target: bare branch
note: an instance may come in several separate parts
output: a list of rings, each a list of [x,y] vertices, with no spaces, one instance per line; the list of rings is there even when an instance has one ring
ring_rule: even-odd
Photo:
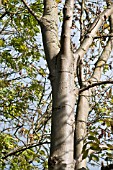
[[[94,87],[97,86],[105,84],[113,84],[113,81],[107,80],[109,81],[103,81],[91,84],[86,87],[80,89],[79,92],[80,93],[82,93],[84,91]]]
[[[37,20],[40,25],[40,21],[34,12],[28,5],[25,0],[22,0],[22,2],[23,2],[25,6],[33,17]]]
[[[8,15],[8,11],[4,12],[0,17],[0,21],[7,13]]]
[[[95,19],[94,23],[93,23],[85,36],[83,41],[81,45],[75,53],[74,56],[75,54],[75,58],[78,58],[80,56],[81,59],[87,51],[89,47],[92,43],[94,38],[95,38],[96,34],[97,31],[102,24],[104,20],[104,16],[106,16],[107,19],[113,12],[113,3],[111,6],[104,11]]]
[[[83,61],[82,60],[84,59],[80,59],[80,56],[77,61],[77,72],[78,82],[80,86],[81,89],[85,81],[84,79],[83,66]]]
[[[7,157],[16,155],[17,153],[22,152],[28,149],[32,149],[31,148],[45,144],[49,144],[51,143],[47,141],[45,142],[40,142],[37,144],[30,144],[26,146],[22,147],[20,147],[10,152],[3,157],[2,158],[2,159],[6,159]]]
[[[82,41],[84,33],[85,32],[83,18],[84,14],[85,0],[82,0],[82,2],[79,2],[81,6],[81,10],[80,19],[80,43]]]
[[[62,53],[67,55],[71,49],[70,35],[71,31],[72,21],[73,14],[74,0],[66,0],[65,5],[63,11],[64,16],[63,19],[62,31],[61,36],[61,49]]]
[[[113,37],[113,35],[109,34],[107,35],[95,36],[94,39],[96,39],[103,38],[101,39],[105,38],[109,38]]]
[[[40,22],[41,22],[40,26],[41,26],[42,35],[44,48],[45,54],[47,61],[49,69],[50,69],[51,75],[55,73],[53,73],[54,69],[54,66],[56,62],[56,57],[58,54],[60,50],[59,46],[58,29],[58,5],[56,1],[54,0],[50,1],[52,0],[44,0],[44,6],[43,17],[42,17]]]
[[[110,34],[112,35],[109,39],[106,46],[103,51],[96,64],[94,72],[91,78],[90,79],[91,83],[93,81],[99,81],[101,77],[101,75],[103,71],[103,69],[110,55],[113,48],[113,14],[111,15],[109,21],[110,19]]]
[[[93,81],[97,81],[98,82],[100,80],[102,72],[103,72],[103,69],[110,55],[112,49],[111,44],[111,40],[109,39],[107,44],[103,52],[102,53],[102,54],[99,58],[96,64],[95,69],[91,78],[90,79],[91,83]]]

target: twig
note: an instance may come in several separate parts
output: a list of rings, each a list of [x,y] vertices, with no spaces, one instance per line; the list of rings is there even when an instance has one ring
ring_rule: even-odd
[[[3,16],[0,16],[0,20],[7,14],[8,14],[7,10],[6,12],[1,15]]]
[[[100,36],[95,36],[94,39],[102,38],[113,37],[113,35],[104,35]]]
[[[94,87],[97,86],[104,84],[113,84],[113,81],[108,81],[110,80],[106,81],[103,81],[91,84],[86,87],[80,89],[79,92],[80,93],[84,91]]]
[[[51,143],[47,141],[45,142],[40,142],[37,144],[29,144],[28,146],[20,147],[10,152],[4,156],[3,155],[2,159],[6,159],[8,157],[13,155],[13,156],[18,153],[21,152],[26,151],[24,150],[30,149],[34,147],[39,146],[45,144],[49,144]]]
[[[37,20],[40,25],[40,20],[39,20],[34,12],[28,5],[25,0],[22,0],[22,2],[23,2],[25,6],[33,17]]]

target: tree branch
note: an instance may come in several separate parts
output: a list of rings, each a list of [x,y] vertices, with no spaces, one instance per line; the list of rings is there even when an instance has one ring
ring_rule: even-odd
[[[111,44],[111,40],[109,39],[106,46],[103,51],[96,64],[95,69],[93,73],[93,74],[89,80],[90,82],[97,81],[98,82],[100,80],[102,72],[103,72],[103,69],[110,55],[112,48]]]
[[[110,55],[113,48],[113,39],[111,36],[108,41],[106,46],[103,51],[96,64],[93,74],[89,80],[92,82],[95,81],[99,81],[101,77],[101,75],[103,71],[103,69]],[[112,14],[109,19],[110,23],[110,33],[113,37],[113,14]]]
[[[80,93],[82,93],[84,91],[94,87],[97,86],[105,84],[113,84],[113,81],[108,81],[110,80],[106,81],[103,81],[91,84],[86,87],[80,89],[79,92]]]
[[[38,24],[40,24],[40,20],[39,20],[34,12],[28,5],[25,0],[22,0],[23,3],[28,10],[31,15],[36,19],[37,22],[38,20]]]
[[[0,17],[0,21],[7,13],[8,15],[8,11],[4,12]]]
[[[102,24],[104,20],[105,15],[107,19],[113,12],[113,3],[112,5],[100,14],[95,20],[93,24],[92,24],[84,38],[83,43],[82,41],[81,45],[77,50],[74,55],[75,58],[79,58],[78,57],[82,58],[87,51],[89,47],[92,43],[94,38],[95,38],[96,34],[97,31]]]
[[[44,8],[43,15],[40,22],[41,22],[40,27],[41,25],[41,29],[43,41],[44,50],[46,58],[51,75],[53,75],[55,70],[56,58],[56,57],[58,54],[60,50],[59,46],[58,29],[58,5],[56,1],[54,0],[50,1],[52,0],[44,0]]]
[[[109,35],[111,34],[108,35],[96,36],[95,35],[94,39],[105,38],[109,38],[113,37],[113,35]]]
[[[84,14],[85,0],[82,0],[82,2],[79,2],[79,3],[81,7],[80,21],[80,43],[82,41],[85,30],[84,27],[84,23],[83,18]]]
[[[63,54],[68,56],[69,52],[70,50],[71,52],[71,47],[70,36],[72,23],[73,11],[74,4],[74,0],[66,0],[65,5],[63,11],[64,16],[63,19],[62,31],[61,36],[61,51]]]
[[[40,142],[37,144],[30,144],[26,146],[22,147],[20,147],[10,152],[4,156],[3,155],[2,159],[6,159],[7,157],[16,155],[17,153],[22,152],[28,149],[32,149],[31,148],[45,144],[49,144],[51,143],[47,141],[45,142]]]

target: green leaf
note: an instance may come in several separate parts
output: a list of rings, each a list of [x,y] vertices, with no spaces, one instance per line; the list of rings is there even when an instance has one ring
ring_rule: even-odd
[[[97,151],[101,151],[100,150],[99,144],[95,143],[91,142],[93,143],[90,143],[90,149]]]
[[[99,161],[99,157],[93,154],[92,153],[89,157],[89,161],[94,160],[92,161],[97,161],[98,162]]]
[[[91,140],[95,141],[96,143],[100,143],[100,140],[93,136],[88,136],[88,139]]]
[[[0,47],[3,47],[4,45],[4,40],[2,39],[0,39]]]
[[[83,153],[82,159],[86,159],[88,156],[89,149],[86,149]]]

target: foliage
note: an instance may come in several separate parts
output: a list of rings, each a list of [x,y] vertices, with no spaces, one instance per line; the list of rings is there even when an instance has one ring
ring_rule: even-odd
[[[17,0],[3,1],[3,5],[1,7],[1,18],[0,22],[1,26],[0,53],[1,57],[0,58],[0,110],[1,113],[0,124],[1,135],[0,133],[0,152],[1,158],[6,157],[1,161],[0,165],[0,169],[8,168],[13,170],[22,169],[35,169],[38,165],[41,169],[41,166],[47,167],[48,146],[50,131],[50,127],[48,123],[51,115],[49,111],[51,107],[50,98],[49,93],[50,95],[49,83],[47,79],[48,75],[48,71],[46,67],[46,62],[44,62],[44,59],[41,42],[40,29],[37,22],[34,18],[28,11],[23,4],[23,3]],[[38,16],[42,15],[43,7],[42,2],[39,0],[30,4],[31,7]],[[5,156],[9,154],[9,157]],[[30,148],[27,149],[28,145]]]

